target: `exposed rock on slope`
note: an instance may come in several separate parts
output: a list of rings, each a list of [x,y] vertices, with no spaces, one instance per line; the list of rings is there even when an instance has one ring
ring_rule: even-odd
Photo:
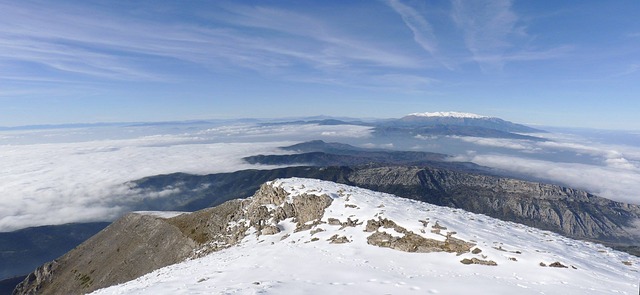
[[[471,212],[484,214],[504,220],[512,221],[539,228],[555,231],[573,238],[601,241],[611,243],[632,244],[640,242],[640,232],[635,223],[640,220],[640,206],[621,203],[598,197],[583,191],[559,186],[498,177],[430,168],[406,167],[382,167],[356,170],[347,177],[353,184],[375,190],[391,193],[405,197],[419,199],[433,204],[464,209]]]
[[[438,205],[459,208],[476,213],[481,213],[503,220],[512,221],[539,228],[553,231],[573,238],[596,241],[633,253],[640,254],[634,246],[640,245],[640,206],[617,202],[595,196],[584,191],[559,186],[454,170],[429,167],[383,166],[385,167],[294,167],[271,170],[250,170],[233,173],[200,176],[183,174],[165,175],[145,179],[138,184],[145,189],[162,190],[167,186],[180,188],[181,199],[191,197],[194,203],[215,205],[231,197],[244,197],[249,195],[248,190],[256,190],[261,183],[281,177],[306,177],[333,181],[394,194],[401,197],[419,200]],[[201,187],[210,187],[207,192],[197,189]]]
[[[244,200],[232,200],[213,208],[167,218],[133,212],[123,217],[87,241],[63,256],[38,268],[16,287],[14,294],[82,294],[101,288],[128,281],[156,269],[182,261],[190,257],[198,257],[235,245],[246,236],[247,230],[251,228],[263,234],[271,234],[279,232],[277,225],[280,221],[291,218],[296,222],[299,228],[304,229],[307,222],[320,219],[325,208],[330,205],[332,199],[327,196],[304,195],[293,198],[280,188],[264,184],[252,198]]]
[[[107,286],[127,281],[161,267],[179,262],[188,257],[195,246],[195,242],[185,236],[175,227],[158,217],[133,213],[123,217],[102,231],[79,246],[58,259],[45,264],[29,275],[15,290],[13,294],[79,294],[89,292]]]
[[[191,258],[202,259],[216,256],[217,252],[249,247],[245,256],[269,246],[277,247],[277,253],[302,250],[331,253],[326,247],[344,247],[337,252],[365,256],[358,258],[360,265],[369,265],[369,258],[381,256],[406,257],[376,249],[388,248],[420,255],[437,252],[439,256],[422,256],[423,263],[469,268],[463,264],[500,265],[522,260],[520,268],[523,272],[547,270],[539,267],[539,261],[560,261],[567,266],[577,264],[586,271],[579,274],[579,280],[569,282],[565,289],[580,286],[582,278],[603,263],[611,263],[612,259],[633,262],[616,264],[614,268],[627,274],[636,269],[637,259],[626,254],[598,252],[598,247],[587,243],[580,243],[519,225],[500,221],[450,208],[440,207],[334,183],[307,179],[286,179],[264,184],[250,199],[229,201],[217,207],[171,217],[151,213],[127,215],[100,233],[59,259],[42,266],[20,285],[15,294],[79,294],[135,279],[153,270]],[[557,247],[569,244],[598,257],[591,263],[557,251]],[[237,285],[230,289],[222,289],[229,280],[222,280],[207,292],[221,293],[238,291]],[[132,289],[123,293],[171,293],[170,289],[150,289],[146,286],[141,289]],[[506,239],[496,232],[497,227],[519,233]],[[316,276],[326,274],[330,268],[312,269]],[[512,266],[497,271],[500,276],[513,272]],[[399,269],[415,269],[415,264],[399,265]],[[602,273],[600,280],[612,280],[610,273]],[[288,269],[278,274],[288,276],[296,270]],[[200,278],[195,284],[207,285],[207,278]],[[615,288],[629,288],[618,280]],[[234,267],[249,268],[262,264],[241,265]],[[145,277],[144,282],[151,282],[157,275]],[[253,281],[249,286],[261,286],[260,282]],[[512,255],[522,255],[516,260]]]
[[[470,293],[527,294],[595,294],[632,293],[637,291],[638,258],[594,244],[572,240],[548,232],[455,209],[437,206],[358,188],[310,179],[279,179],[265,186],[241,209],[247,216],[229,223],[230,229],[239,224],[247,226],[246,235],[238,245],[199,258],[161,269],[125,284],[97,291],[98,294],[148,294],[169,293],[254,294],[313,293],[332,294],[418,294],[433,293],[458,294]],[[561,264],[568,268],[540,267],[540,262],[551,265]],[[277,231],[264,231],[276,227]]]

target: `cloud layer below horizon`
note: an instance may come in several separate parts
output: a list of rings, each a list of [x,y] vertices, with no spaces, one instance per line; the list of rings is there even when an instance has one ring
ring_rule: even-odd
[[[369,128],[356,126],[325,126],[311,125],[297,126],[287,125],[279,126],[235,125],[231,126],[219,126],[188,133],[173,134],[161,133],[125,139],[119,139],[13,145],[8,144],[0,145],[0,157],[4,168],[0,174],[0,231],[10,231],[22,228],[42,225],[112,220],[128,211],[144,198],[162,197],[166,192],[143,193],[130,189],[126,182],[153,175],[180,172],[199,174],[230,172],[249,168],[268,169],[276,166],[262,166],[246,164],[241,158],[252,155],[266,153],[282,153],[277,148],[306,140],[316,139],[337,140],[342,137],[368,136]],[[51,140],[47,135],[55,134],[59,136],[78,132],[90,134],[92,130],[77,130],[71,129],[46,131],[39,133],[43,140]],[[14,133],[8,138],[13,139],[22,135]]]
[[[481,165],[495,168],[588,191],[599,196],[617,201],[635,204],[640,204],[640,147],[625,145],[602,144],[582,137],[566,134],[538,134],[550,140],[541,142],[524,140],[501,139],[468,137],[453,137],[464,142],[471,143],[477,146],[492,148],[493,152],[469,150],[466,154],[457,155],[454,159],[460,161],[469,161]],[[513,152],[498,151],[499,149],[515,151]]]
[[[418,137],[403,140],[372,136],[371,128],[351,125],[325,126],[312,124],[304,125],[229,124],[223,125],[201,126],[164,126],[110,127],[0,132],[0,157],[5,167],[0,174],[0,231],[9,231],[34,226],[75,222],[109,221],[134,208],[145,198],[162,198],[173,191],[150,192],[133,189],[126,182],[149,176],[178,172],[198,174],[230,172],[249,168],[270,169],[276,166],[258,166],[245,163],[243,157],[259,154],[285,154],[279,147],[316,139],[353,144],[358,146],[394,149],[410,149],[449,153],[458,161],[466,161],[507,171],[511,174],[586,190],[597,195],[618,201],[640,205],[640,147],[634,145],[610,144],[571,134],[551,133],[539,134],[549,140],[541,141],[452,136]]]

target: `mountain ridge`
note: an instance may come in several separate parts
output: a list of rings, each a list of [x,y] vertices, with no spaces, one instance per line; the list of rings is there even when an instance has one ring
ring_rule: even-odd
[[[117,251],[82,245],[58,260],[41,268],[16,289],[18,294],[83,293],[110,286],[95,294],[205,292],[209,293],[248,292],[277,293],[295,290],[314,292],[347,292],[359,294],[383,291],[387,293],[461,292],[460,286],[507,292],[532,293],[561,291],[568,294],[634,292],[638,288],[634,273],[640,266],[640,258],[604,248],[596,244],[576,241],[532,228],[450,208],[436,206],[364,189],[313,179],[288,178],[265,183],[250,199],[229,201],[221,206],[163,219],[155,215],[127,215],[87,242],[120,249],[120,256],[113,256]],[[140,238],[133,243],[125,237],[144,233],[153,236],[169,232],[169,237],[180,237],[192,251],[180,252],[166,246],[153,247],[157,240]],[[176,264],[170,259],[164,259],[167,266],[142,277],[137,274],[156,257],[160,259],[187,252],[192,259]],[[122,263],[124,257],[129,272],[116,271]],[[129,282],[116,286],[110,275]],[[396,282],[387,284],[371,278]],[[107,260],[110,266],[99,269]],[[432,270],[444,271],[444,276]]]

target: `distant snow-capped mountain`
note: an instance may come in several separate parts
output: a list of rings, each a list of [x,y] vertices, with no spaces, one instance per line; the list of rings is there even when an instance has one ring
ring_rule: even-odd
[[[99,290],[94,294],[173,294],[178,293],[223,294],[478,294],[634,294],[638,291],[637,274],[640,269],[640,259],[593,243],[577,241],[548,232],[463,211],[400,198],[391,195],[325,181],[292,178],[266,183],[255,195],[240,206],[242,212],[232,212],[234,219],[221,229],[223,234],[235,236],[240,228],[246,234],[237,244],[227,245],[218,240],[204,241],[194,253],[196,258],[162,268],[126,283]],[[167,219],[167,223],[187,225],[188,215],[182,215],[180,220]],[[221,220],[222,216],[212,216],[209,222]],[[200,213],[198,219],[206,218]]]
[[[391,120],[384,123],[383,126],[394,127],[412,128],[421,127],[438,128],[451,127],[458,128],[449,132],[453,135],[484,134],[490,131],[506,132],[511,133],[538,133],[544,131],[523,125],[507,121],[496,117],[492,117],[469,113],[457,112],[427,112],[423,113],[413,113],[398,119]],[[481,137],[506,137],[499,135],[487,135]],[[440,133],[447,133],[445,131]]]
[[[457,112],[452,111],[450,112],[433,112],[417,113],[413,113],[406,116],[427,117],[444,117],[465,118],[469,118],[478,119],[485,118],[489,118],[491,117],[471,113]]]

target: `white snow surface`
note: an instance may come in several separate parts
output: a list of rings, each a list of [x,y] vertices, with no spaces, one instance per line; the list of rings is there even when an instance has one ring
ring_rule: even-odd
[[[166,219],[168,218],[172,218],[180,215],[189,213],[191,212],[171,211],[135,211],[131,213],[133,213],[143,215],[147,215]]]
[[[491,117],[471,113],[457,112],[452,111],[448,112],[434,112],[416,113],[412,113],[407,116],[429,117],[445,117],[466,118],[472,118],[476,119],[489,118]]]
[[[334,199],[321,220],[337,218],[344,222],[349,218],[364,222],[359,226],[342,228],[324,223],[316,227],[326,230],[312,235],[310,230],[293,233],[295,225],[290,219],[279,223],[280,233],[273,235],[257,235],[253,231],[238,245],[206,256],[165,267],[126,283],[99,290],[94,294],[637,294],[640,265],[639,258],[597,244],[569,239],[549,232],[464,211],[401,198],[391,195],[329,182],[309,179],[292,178],[276,180],[272,184],[282,187],[292,195],[307,194],[325,194]],[[409,230],[424,237],[444,240],[444,236],[431,233],[431,226],[436,223],[447,228],[442,234],[455,231],[454,237],[475,243],[483,251],[478,254],[467,253],[458,256],[454,253],[410,253],[369,245],[366,239],[371,233],[363,231],[366,221],[380,217],[390,219]],[[465,265],[460,262],[463,258],[474,258],[496,261],[497,266]],[[336,234],[347,237],[351,242],[343,244],[330,244],[327,239]],[[559,262],[569,268],[541,267],[540,262],[547,264]],[[418,220],[429,221],[427,228]],[[391,233],[392,229],[381,229]]]

